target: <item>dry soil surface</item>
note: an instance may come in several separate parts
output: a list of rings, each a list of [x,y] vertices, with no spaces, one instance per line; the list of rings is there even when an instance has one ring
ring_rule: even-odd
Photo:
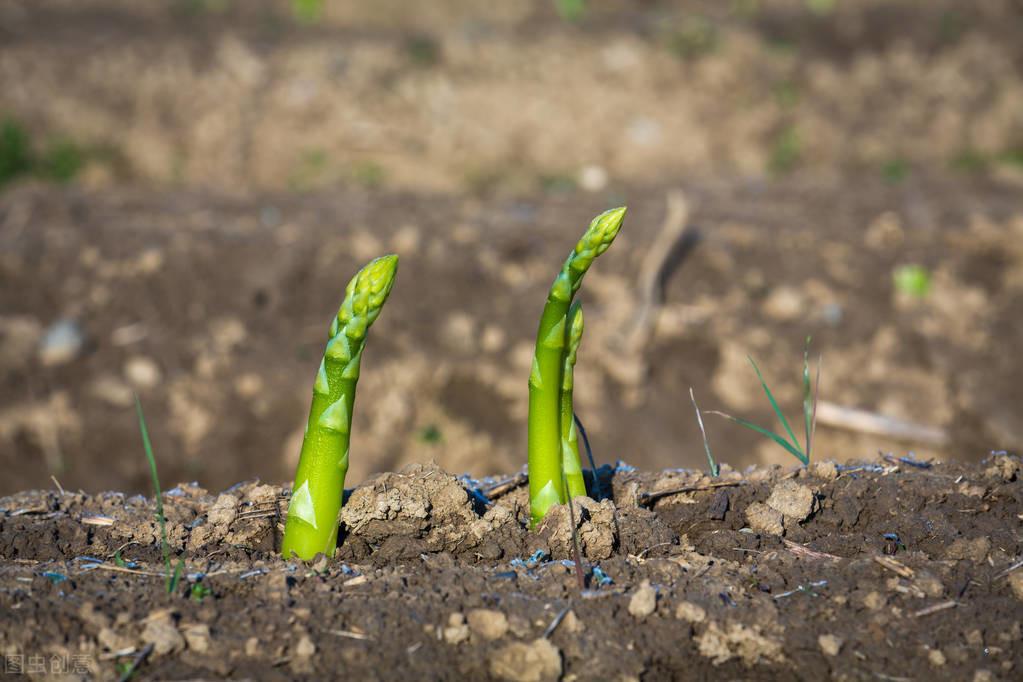
[[[717,480],[688,469],[645,474],[624,466],[602,469],[590,498],[576,498],[571,510],[557,506],[536,531],[526,529],[528,510],[521,478],[482,482],[455,478],[432,466],[414,466],[381,475],[352,491],[342,512],[342,540],[335,560],[284,561],[275,554],[289,490],[272,485],[245,482],[216,495],[194,486],[178,486],[163,496],[171,564],[183,562],[182,576],[172,593],[167,593],[153,499],[116,493],[90,495],[54,490],[23,492],[0,500],[0,650],[7,664],[71,670],[70,679],[114,679],[135,664],[142,678],[321,679],[339,672],[362,679],[595,679],[906,679],[1017,680],[1021,669],[1023,473],[1018,458],[999,454],[972,466],[888,460],[847,465],[821,461],[806,469],[757,468],[740,473],[727,468]],[[582,559],[575,566],[571,518]]]

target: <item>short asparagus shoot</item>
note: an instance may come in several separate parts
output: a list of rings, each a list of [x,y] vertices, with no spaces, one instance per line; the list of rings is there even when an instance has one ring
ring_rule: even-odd
[[[342,503],[345,477],[348,469],[350,429],[362,355],[368,330],[379,315],[393,285],[398,263],[397,255],[388,255],[373,260],[359,271],[347,286],[343,303],[330,326],[326,348],[314,383],[313,396],[289,508],[282,548],[284,558],[312,559],[318,552],[332,557],[337,545],[338,516]]]
[[[620,230],[626,209],[622,207],[604,212],[595,218],[566,260],[550,289],[538,328],[535,353],[529,381],[528,459],[531,518],[534,525],[541,521],[550,507],[567,501],[565,466],[562,441],[567,428],[563,429],[562,391],[571,330],[569,319],[570,306],[586,272],[595,258],[607,250]],[[579,332],[581,337],[581,316]]]

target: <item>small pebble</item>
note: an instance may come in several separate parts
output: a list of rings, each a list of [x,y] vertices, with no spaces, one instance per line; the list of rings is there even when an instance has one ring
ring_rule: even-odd
[[[308,635],[303,635],[299,641],[295,648],[295,656],[302,658],[308,658],[314,655],[317,650],[316,646]]]
[[[839,473],[836,463],[832,461],[821,461],[813,463],[812,471],[815,476],[824,480],[833,480],[837,478]]]
[[[443,630],[443,636],[445,641],[450,644],[456,645],[468,640],[470,632],[464,615],[460,613],[452,613],[449,617],[447,626]]]
[[[607,186],[608,180],[608,173],[602,166],[591,164],[581,168],[578,175],[578,183],[581,188],[590,192],[598,192],[602,190]]]
[[[783,514],[784,517],[800,522],[808,518],[815,508],[816,500],[813,492],[810,488],[790,480],[784,480],[776,485],[766,503],[771,508]]]
[[[57,366],[74,360],[78,355],[84,343],[84,336],[78,324],[73,320],[65,318],[59,320],[49,327],[42,338],[38,354],[40,362],[45,366]]]
[[[872,591],[864,597],[864,606],[871,610],[880,610],[886,603],[885,597],[876,591]]]
[[[1007,581],[1014,596],[1019,600],[1023,600],[1023,569],[1018,569],[1007,576]]]
[[[511,682],[553,682],[561,678],[562,672],[562,660],[560,651],[547,639],[542,638],[529,642],[516,642],[509,644],[494,652],[489,658],[489,670],[493,677]]]
[[[841,649],[844,643],[843,639],[831,634],[823,634],[818,637],[818,643],[823,653],[828,656],[837,656]]]
[[[499,639],[505,635],[509,628],[508,620],[504,613],[495,610],[485,609],[475,609],[468,612],[467,619],[468,625],[473,634],[488,640],[494,640]]]
[[[656,610],[657,594],[656,589],[651,586],[649,580],[644,580],[633,594],[630,600],[628,609],[630,614],[639,619],[643,619],[652,614]]]
[[[151,612],[146,620],[146,624],[140,637],[146,644],[154,644],[153,652],[155,656],[160,656],[183,650],[186,644],[185,640],[174,624],[172,615],[170,611],[164,609]]]
[[[141,389],[147,389],[155,387],[160,381],[162,377],[161,371],[155,362],[150,358],[143,356],[135,356],[127,360],[124,369],[125,376],[131,384]]]
[[[747,507],[745,514],[748,523],[751,529],[755,531],[772,535],[782,535],[784,532],[783,520],[784,518],[782,513],[760,502],[754,502]]]
[[[234,495],[223,493],[216,500],[208,513],[208,519],[211,524],[218,526],[228,526],[237,518],[239,500]]]
[[[675,616],[679,619],[688,621],[692,623],[702,623],[706,618],[706,610],[702,607],[689,601],[682,601],[676,608]]]
[[[199,653],[205,653],[209,651],[211,643],[211,639],[209,626],[205,624],[193,624],[183,628],[183,633],[189,650]]]

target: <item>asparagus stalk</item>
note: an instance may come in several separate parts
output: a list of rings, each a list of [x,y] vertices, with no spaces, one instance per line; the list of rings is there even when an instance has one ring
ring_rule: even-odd
[[[596,257],[606,251],[620,230],[626,209],[622,206],[605,212],[594,218],[552,284],[539,324],[533,365],[529,381],[528,456],[531,517],[534,524],[542,520],[549,506],[566,501],[561,450],[560,399],[566,344],[566,324],[569,308],[586,272]]]
[[[582,307],[580,301],[574,301],[570,308],[567,319],[567,347],[564,360],[562,384],[560,398],[560,422],[562,441],[563,470],[567,487],[567,495],[569,499],[580,496],[586,496],[587,492],[582,472],[577,432],[574,417],[573,399],[574,369],[584,326]]]
[[[314,383],[313,396],[291,499],[281,551],[285,558],[297,557],[307,560],[321,552],[331,557],[336,549],[339,511],[342,503],[345,476],[348,468],[350,428],[361,359],[368,330],[378,316],[392,288],[398,264],[397,255],[388,255],[374,260],[361,269],[347,285],[344,300],[329,329],[328,342]]]

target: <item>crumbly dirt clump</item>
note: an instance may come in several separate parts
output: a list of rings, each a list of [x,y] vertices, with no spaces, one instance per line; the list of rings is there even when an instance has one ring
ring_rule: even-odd
[[[249,481],[216,495],[194,486],[180,485],[164,494],[170,562],[183,570],[169,594],[152,499],[33,490],[0,499],[0,650],[9,666],[44,663],[75,679],[115,679],[141,655],[140,674],[157,678],[322,678],[339,669],[371,680],[399,666],[411,676],[516,680],[709,678],[776,679],[873,678],[1016,679],[1023,665],[1023,575],[1018,520],[1023,508],[1019,459],[998,455],[976,466],[890,462],[726,472],[717,480],[695,471],[650,473],[604,467],[597,477],[606,499],[577,498],[530,531],[525,488],[512,483],[492,489],[423,464],[379,476],[351,492],[342,511],[338,556],[309,562],[285,561],[277,555],[289,494],[286,488]],[[583,559],[580,572],[573,561],[576,542]]]

